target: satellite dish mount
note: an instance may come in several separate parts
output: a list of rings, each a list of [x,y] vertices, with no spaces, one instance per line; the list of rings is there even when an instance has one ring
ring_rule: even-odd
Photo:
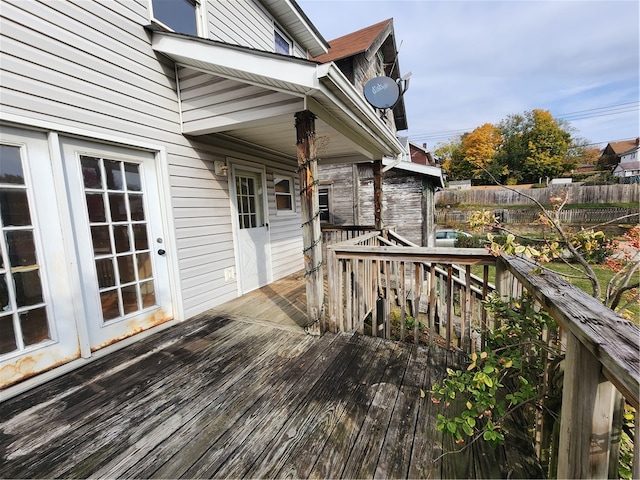
[[[393,108],[408,89],[409,81],[411,73],[409,73],[404,76],[395,80],[385,76],[375,77],[367,82],[364,87],[364,94],[366,101],[375,108],[382,110],[382,117],[384,117],[388,108]]]

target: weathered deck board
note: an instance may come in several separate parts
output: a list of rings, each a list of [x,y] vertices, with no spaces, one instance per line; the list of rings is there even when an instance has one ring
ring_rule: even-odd
[[[437,478],[453,472],[466,477],[519,476],[518,463],[524,463],[520,452],[509,451],[509,456],[479,447],[431,461],[442,453],[443,436],[435,430],[435,418],[441,407],[429,401],[430,384],[441,379],[448,360],[438,348],[431,350],[358,335],[328,334],[318,338],[306,335],[299,329],[242,321],[217,314],[205,315],[147,338],[120,351],[0,404],[0,478],[56,477],[165,478],[191,477],[262,478],[355,478]]]

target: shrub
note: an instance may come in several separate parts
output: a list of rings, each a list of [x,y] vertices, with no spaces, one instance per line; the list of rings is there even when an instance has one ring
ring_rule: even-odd
[[[460,235],[456,240],[454,246],[460,248],[483,248],[487,243],[486,237],[482,236],[476,235],[469,237]]]

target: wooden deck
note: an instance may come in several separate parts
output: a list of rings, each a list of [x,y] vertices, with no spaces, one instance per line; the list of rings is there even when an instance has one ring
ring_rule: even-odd
[[[441,378],[452,357],[437,347],[432,350],[359,335],[327,334],[321,337],[308,336],[299,328],[216,311],[200,316],[149,337],[75,371],[0,404],[0,478],[64,477],[69,478],[276,478],[541,478],[529,445],[510,437],[506,447],[493,450],[479,441],[461,453],[442,454],[458,447],[435,429],[435,421],[443,406],[432,403],[428,394],[430,385]]]

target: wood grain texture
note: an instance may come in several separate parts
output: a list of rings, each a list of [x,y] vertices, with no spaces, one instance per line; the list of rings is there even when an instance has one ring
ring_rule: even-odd
[[[442,407],[431,402],[428,391],[433,382],[441,381],[450,358],[437,347],[429,349],[356,334],[326,334],[319,338],[304,334],[301,328],[211,312],[151,336],[87,366],[0,404],[0,478],[62,477],[67,478],[224,478],[432,478],[459,473],[465,476],[486,477],[497,474],[496,465],[501,465],[500,473],[516,475],[524,457],[521,451],[509,452],[510,464],[504,464],[504,454],[498,456],[489,449],[472,449],[440,457],[445,440],[435,427],[435,420]],[[525,459],[534,458],[531,450]]]

